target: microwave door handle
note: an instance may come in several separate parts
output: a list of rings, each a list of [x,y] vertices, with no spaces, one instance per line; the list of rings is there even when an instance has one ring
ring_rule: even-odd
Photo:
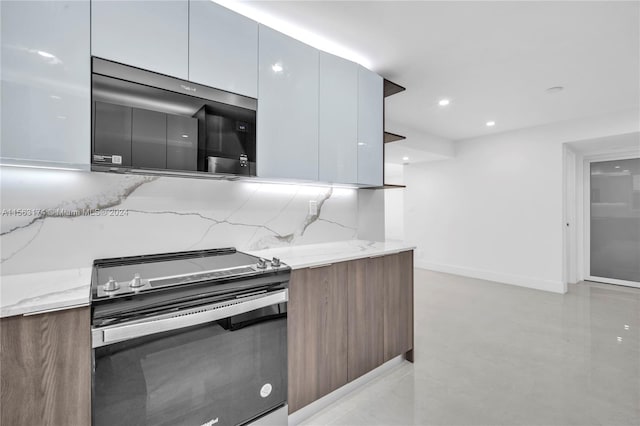
[[[109,326],[92,330],[92,348],[99,347],[122,341],[197,325],[215,321],[276,304],[288,302],[288,291],[287,289],[243,301],[242,299],[203,306],[194,309],[153,318],[131,324]]]

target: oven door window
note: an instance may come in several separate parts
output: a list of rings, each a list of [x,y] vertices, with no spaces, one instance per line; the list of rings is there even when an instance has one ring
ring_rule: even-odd
[[[112,425],[235,425],[242,424],[285,403],[287,394],[287,347],[286,304],[279,304],[215,322],[143,337],[94,349],[93,426]]]

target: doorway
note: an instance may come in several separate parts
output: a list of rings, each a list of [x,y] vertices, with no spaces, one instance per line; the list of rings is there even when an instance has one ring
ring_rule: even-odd
[[[585,206],[585,263],[587,280],[636,287],[640,288],[640,158],[624,156],[610,158],[589,158],[585,160],[585,192],[584,196]]]

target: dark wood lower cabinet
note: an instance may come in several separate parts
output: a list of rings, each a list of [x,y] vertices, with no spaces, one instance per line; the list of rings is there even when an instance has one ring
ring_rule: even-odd
[[[0,374],[1,389],[0,402],[0,424],[8,426],[23,426],[43,425],[60,426],[87,426],[91,424],[91,351],[90,328],[90,307],[26,316],[9,317],[0,319],[0,363],[1,367]]]
[[[293,271],[289,288],[288,323],[288,393],[289,412],[292,413],[370,371],[396,356],[404,354],[409,361],[413,361],[413,250],[396,254],[362,259],[316,268],[309,268]]]
[[[348,317],[348,377],[351,381],[372,370],[383,363],[384,333],[383,325],[384,297],[384,262],[382,257],[357,260],[349,262],[348,297],[349,312]]]
[[[288,321],[288,403],[290,414],[347,383],[347,263],[338,263],[330,266],[297,270],[292,272],[289,288]]]
[[[384,302],[384,358],[385,362],[399,355],[407,353],[413,349],[413,251],[408,251],[384,257],[384,289],[385,293]],[[411,352],[407,358],[413,357]]]

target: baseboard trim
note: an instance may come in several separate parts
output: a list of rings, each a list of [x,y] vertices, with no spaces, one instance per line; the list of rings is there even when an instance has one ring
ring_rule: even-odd
[[[451,265],[438,264],[417,260],[415,260],[415,267],[430,270],[485,280],[545,291],[561,294],[567,293],[566,285],[562,281],[543,280],[535,278],[490,271],[469,268]]]
[[[343,398],[360,387],[390,370],[404,363],[404,357],[401,355],[390,360],[375,369],[337,389],[329,394],[296,411],[288,416],[288,425],[293,426],[297,425],[307,419],[316,414],[328,406]]]

